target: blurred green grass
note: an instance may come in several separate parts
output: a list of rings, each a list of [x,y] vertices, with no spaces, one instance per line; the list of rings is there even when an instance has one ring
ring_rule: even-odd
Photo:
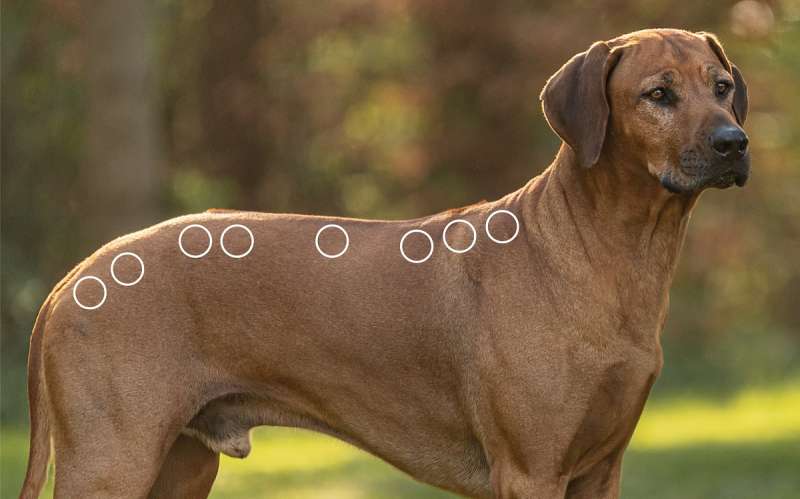
[[[724,399],[689,396],[672,396],[653,400],[648,404],[624,462],[623,497],[627,499],[647,498],[668,499],[751,499],[791,499],[800,496],[800,379],[769,387],[745,389]],[[246,460],[224,458],[212,495],[213,499],[262,498],[311,499],[318,498],[392,498],[405,497],[444,498],[453,496],[418,483],[378,459],[335,439],[300,430],[281,428],[260,428],[254,432],[254,451]],[[15,497],[24,472],[27,446],[25,429],[5,428],[2,433],[0,468],[2,498]],[[45,497],[53,497],[50,483]]]

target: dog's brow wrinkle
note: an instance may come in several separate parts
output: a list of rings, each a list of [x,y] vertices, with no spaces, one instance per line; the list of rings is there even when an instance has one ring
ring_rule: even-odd
[[[673,69],[663,69],[663,68],[645,77],[643,81],[649,84],[666,84],[668,85],[674,83],[678,79],[676,71]]]
[[[661,36],[666,42],[669,48],[673,55],[677,58],[683,58],[683,51],[680,45],[677,40],[672,37],[666,36]]]
[[[729,73],[725,69],[713,64],[709,64],[705,67],[706,69],[706,73],[709,78],[713,80],[720,77],[725,77],[726,80],[730,80]]]

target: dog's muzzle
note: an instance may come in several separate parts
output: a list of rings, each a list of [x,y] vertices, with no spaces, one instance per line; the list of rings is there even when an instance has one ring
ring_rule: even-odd
[[[717,162],[717,169],[721,172],[713,177],[707,184],[709,186],[725,188],[735,184],[740,187],[746,184],[750,174],[748,149],[749,139],[745,132],[739,127],[731,124],[727,124],[718,127],[709,134],[709,145]]]

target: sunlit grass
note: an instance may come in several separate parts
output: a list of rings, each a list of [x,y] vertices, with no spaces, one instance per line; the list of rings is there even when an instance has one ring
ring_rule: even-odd
[[[648,405],[625,459],[622,497],[629,499],[644,497],[660,499],[748,499],[754,497],[766,499],[788,499],[800,497],[800,388],[800,380],[776,386],[746,389],[727,399],[709,399],[686,397],[653,400]],[[413,497],[434,498],[452,497],[447,493],[419,484],[380,460],[337,440],[305,431],[281,428],[261,428],[253,432],[253,453],[245,460],[223,457],[220,472],[211,497],[217,499],[252,498],[327,499],[381,499]],[[2,434],[0,497],[15,497],[24,472],[27,438],[22,430],[8,430]],[[49,488],[45,497],[53,497]]]
[[[262,471],[261,466],[264,462],[268,463],[272,472],[283,473],[296,471],[311,472],[328,468],[334,463],[345,464],[359,457],[359,451],[335,439],[323,438],[317,438],[317,434],[309,432],[284,428],[272,428],[262,427],[254,431],[254,444],[259,451],[246,459],[239,459],[223,457],[224,466],[235,466],[243,472],[254,471]]]
[[[651,449],[670,448],[707,443],[748,443],[778,441],[800,437],[800,381],[770,388],[756,388],[746,389],[729,399],[720,402],[699,398],[684,398],[668,400],[658,400],[648,403],[631,444],[633,449]]]
[[[220,471],[211,497],[216,499],[249,498],[294,498],[298,499],[423,497],[430,498],[448,498],[448,494],[415,482],[389,465],[341,441],[306,431],[286,428],[259,428],[253,432],[254,451],[248,458],[241,460],[223,456]]]

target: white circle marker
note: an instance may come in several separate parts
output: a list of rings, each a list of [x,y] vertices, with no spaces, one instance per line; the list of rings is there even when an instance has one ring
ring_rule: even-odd
[[[520,227],[519,222],[516,216],[511,212],[507,210],[501,209],[497,210],[490,214],[485,223],[485,230],[489,238],[496,243],[501,244],[505,244],[510,242],[515,239],[519,232]],[[508,215],[512,217],[515,223],[516,227],[513,235],[509,238],[505,240],[499,240],[493,237],[489,229],[489,224],[492,218],[499,213],[503,213]]]
[[[123,286],[132,286],[136,284],[143,278],[144,272],[144,265],[143,261],[139,256],[134,253],[130,252],[122,252],[115,257],[112,261],[110,266],[110,270],[112,277],[114,281]],[[118,259],[124,256],[131,256],[135,258],[139,262],[141,269],[140,274],[138,278],[131,282],[126,283],[119,280],[115,274],[114,267]]]
[[[327,224],[319,229],[316,234],[315,241],[315,245],[317,250],[322,256],[333,259],[342,256],[347,250],[349,246],[349,236],[345,229],[339,225],[335,224]],[[327,254],[320,248],[319,243],[319,239],[321,234],[324,230],[330,228],[336,228],[340,230],[345,236],[345,240],[346,240],[344,248],[338,253],[334,254]]]
[[[403,235],[400,241],[400,250],[401,254],[408,262],[417,264],[422,263],[428,260],[431,256],[433,252],[434,248],[434,242],[430,235],[426,232],[422,230],[418,229],[414,229],[409,231]],[[410,258],[405,254],[403,246],[404,241],[411,233],[420,233],[426,236],[430,243],[430,250],[424,258],[416,260]]]
[[[73,291],[72,292],[74,301],[82,308],[86,310],[93,310],[98,308],[103,305],[106,300],[107,296],[107,290],[106,286],[100,278],[93,276],[89,275],[81,278],[77,281],[73,287]],[[76,292],[78,287],[83,280],[94,280],[100,283],[102,287],[103,291],[103,296],[100,302],[93,306],[87,306],[83,304],[78,300]]]
[[[451,251],[459,254],[464,253],[470,250],[476,244],[477,238],[477,232],[475,228],[471,223],[466,220],[462,219],[455,219],[448,223],[443,230],[442,237],[444,245]],[[461,223],[468,225],[471,230],[473,235],[472,241],[467,248],[459,250],[452,248],[448,243],[446,237],[447,230],[454,224]]]
[[[220,237],[220,245],[224,253],[228,256],[232,258],[242,258],[248,255],[252,250],[254,246],[254,236],[251,230],[245,226],[240,224],[232,224],[225,228],[222,233]],[[243,229],[248,233],[251,240],[249,248],[243,253],[236,255],[231,253],[227,251],[224,245],[224,238],[226,233],[233,228],[239,228]]]
[[[213,244],[213,239],[211,234],[209,230],[205,227],[201,225],[197,224],[191,224],[187,226],[180,232],[178,240],[178,244],[181,251],[184,255],[190,258],[200,258],[206,255],[210,251]],[[182,242],[182,238],[185,232],[189,229],[195,227],[200,228],[207,234],[209,241],[208,248],[200,254],[191,254],[186,251],[183,247]]]

